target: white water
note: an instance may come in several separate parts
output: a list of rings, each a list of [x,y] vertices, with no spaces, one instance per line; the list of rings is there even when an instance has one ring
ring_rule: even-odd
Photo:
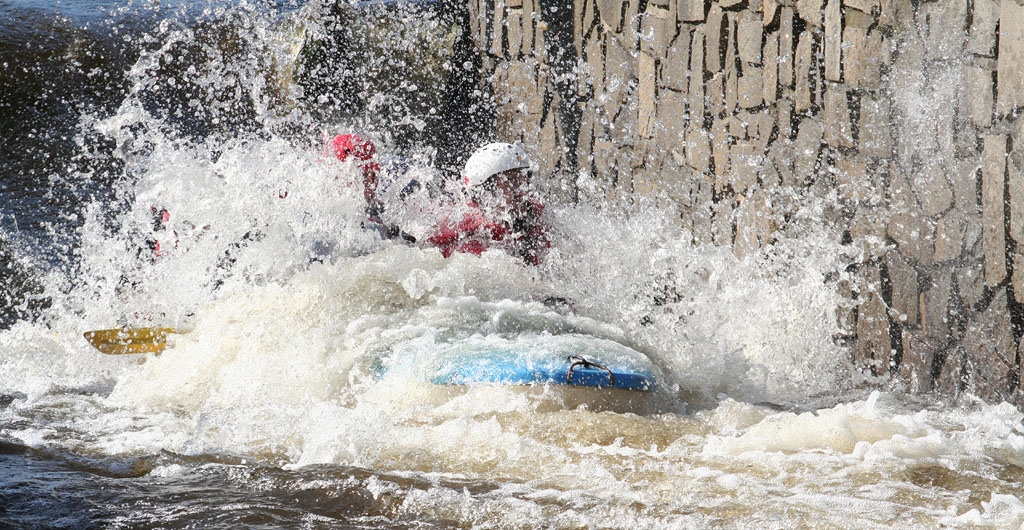
[[[106,233],[96,217],[86,222],[81,271],[46,325],[22,323],[0,335],[2,392],[24,395],[2,412],[5,435],[31,446],[109,462],[164,451],[186,455],[231,454],[283,467],[328,463],[407,473],[464,477],[501,483],[498,493],[468,500],[443,487],[405,500],[411,510],[463,510],[561,526],[630,526],[630,519],[683,526],[815,525],[871,528],[897,523],[923,528],[938,525],[1007,527],[1024,522],[1024,506],[1017,499],[1024,448],[1021,414],[1007,404],[918,405],[899,395],[879,393],[838,403],[827,395],[857,396],[844,349],[833,345],[835,287],[824,280],[842,250],[812,241],[782,241],[767,254],[738,261],[726,249],[688,245],[659,212],[645,211],[621,218],[578,207],[552,207],[556,251],[536,270],[498,251],[443,259],[437,250],[389,242],[360,229],[360,192],[351,169],[273,139],[228,146],[214,163],[204,153],[159,146],[121,231]],[[489,387],[456,390],[428,385],[402,372],[379,379],[371,366],[380,356],[478,334],[514,334],[516,330],[533,333],[585,332],[622,341],[648,353],[666,374],[656,404],[634,414],[577,408],[555,392]],[[161,357],[104,356],[91,349],[79,333],[123,323],[190,326]],[[127,250],[148,227],[151,204],[168,207],[179,245],[151,264]],[[237,260],[226,275],[214,267],[225,249],[253,229],[264,235],[237,249]],[[573,310],[553,310],[537,301],[555,293],[573,300]],[[676,290],[679,299],[655,306],[653,298],[667,284]],[[308,262],[313,249],[334,248],[323,262]],[[548,521],[548,504],[575,507]],[[135,278],[135,288],[116,288],[122,273]],[[152,469],[156,475],[189,472],[177,466]],[[795,405],[786,411],[755,404],[765,401]],[[210,287],[217,273],[225,277],[220,289]]]
[[[0,334],[0,393],[17,396],[0,414],[3,437],[34,448],[85,459],[119,473],[126,459],[165,452],[180,455],[231,455],[281,469],[326,463],[415,476],[465,479],[495,488],[476,495],[443,486],[403,493],[399,514],[425,514],[475,527],[506,520],[507,526],[687,528],[851,528],[1020,527],[1024,520],[1024,431],[1021,412],[1004,403],[921,401],[896,393],[867,392],[833,337],[839,334],[834,309],[840,302],[835,282],[849,257],[831,235],[814,229],[814,217],[762,253],[738,261],[728,248],[691,245],[668,213],[645,207],[614,214],[586,206],[550,205],[554,249],[542,266],[534,269],[498,251],[444,259],[436,249],[387,241],[361,228],[362,198],[356,170],[280,138],[231,140],[212,148],[181,145],[149,131],[153,152],[125,156],[135,180],[124,180],[128,211],[107,211],[97,203],[85,212],[79,270],[70,278],[54,272],[44,280],[55,305],[44,323],[21,323]],[[477,335],[557,334],[571,331],[612,339],[648,354],[665,374],[657,397],[632,412],[605,410],[548,389],[437,387],[401,370],[380,378],[375,367],[383,358]],[[80,336],[86,330],[125,325],[165,325],[187,328],[161,356],[103,356]],[[151,261],[137,250],[151,234],[153,206],[171,211],[168,229],[158,235],[166,255]],[[100,127],[125,143],[128,126],[150,119],[130,103]],[[425,234],[436,211],[404,215],[394,203],[390,212],[412,233]],[[177,464],[144,470],[155,477],[178,477],[198,470]],[[568,298],[573,307],[553,309],[539,302],[552,295]],[[375,495],[397,494],[371,480]],[[227,251],[236,261],[218,269]]]

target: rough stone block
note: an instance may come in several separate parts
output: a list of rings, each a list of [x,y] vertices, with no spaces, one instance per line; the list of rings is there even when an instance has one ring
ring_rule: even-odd
[[[980,205],[977,192],[980,178],[980,155],[976,155],[957,162],[950,172],[950,178],[954,195],[955,209],[966,216],[980,215]]]
[[[913,0],[879,0],[880,11],[879,18],[879,24],[886,27],[892,27],[898,25],[900,20],[912,20],[914,15],[914,5]]]
[[[761,105],[763,101],[763,80],[762,69],[758,67],[749,66],[744,68],[742,76],[738,80],[738,106],[746,109],[755,108]]]
[[[522,30],[523,34],[522,39],[523,53],[539,56],[544,53],[542,40],[538,40],[537,35],[544,32],[537,26],[546,26],[539,18],[539,8],[537,0],[522,0]],[[593,12],[594,8],[592,7],[588,9]],[[594,0],[588,0],[592,5]],[[593,22],[599,25],[599,20]],[[596,17],[596,13],[592,16]]]
[[[847,26],[843,33],[843,74],[848,85],[852,88],[859,88],[865,76],[864,71],[868,61],[872,58],[867,53],[867,28],[861,28],[854,26]]]
[[[897,250],[887,252],[886,259],[887,270],[890,278],[892,307],[896,314],[892,317],[905,325],[917,326],[919,322],[919,311],[920,307],[917,271],[913,267]]]
[[[880,258],[890,251],[887,240],[886,230],[889,214],[886,208],[861,204],[857,208],[848,228],[853,243],[863,254],[866,262]]]
[[[482,8],[480,0],[469,0],[467,5],[468,17],[468,30],[474,44],[478,50],[484,50],[488,47],[486,40],[489,33],[487,30],[487,18]]]
[[[777,100],[776,105],[776,112],[778,120],[778,129],[780,138],[788,139],[793,137],[793,122],[792,118],[793,112],[793,99],[790,97],[784,97]]]
[[[956,125],[955,120],[956,114],[954,110],[957,102],[958,84],[963,82],[959,72],[953,68],[945,70],[933,83],[933,89],[930,94],[930,104],[934,109],[943,109],[928,116],[926,130],[931,134],[937,148],[937,152],[928,157],[930,163],[937,160],[945,161],[951,159],[955,149]]]
[[[870,13],[875,9],[879,7],[879,3],[878,0],[843,0],[843,5],[849,8],[865,13]]]
[[[598,14],[607,31],[613,32],[618,32],[622,31],[625,18],[625,7],[629,0],[595,0]]]
[[[818,28],[822,28],[824,23],[823,14],[823,0],[796,0],[796,9],[798,16],[809,25]]]
[[[730,160],[730,148],[733,140],[731,136],[728,132],[728,124],[726,120],[720,119],[714,124],[711,134],[711,138],[712,160],[714,164],[714,170],[716,186],[717,190],[722,191],[729,184]]]
[[[1000,4],[997,0],[974,0],[970,27],[968,31],[968,37],[966,45],[966,51],[979,56],[994,57],[997,40],[997,29],[999,20]]]
[[[703,176],[697,176],[691,180],[689,200],[690,205],[686,210],[688,217],[692,222],[692,235],[695,244],[709,244],[713,242],[712,214],[713,200],[713,184]]]
[[[998,91],[996,106],[997,113],[1004,115],[1012,113],[1015,108],[1024,106],[1024,7],[1013,0],[1006,0],[1001,3],[999,23],[997,82]]]
[[[710,136],[706,131],[701,128],[689,128],[686,132],[686,159],[689,165],[697,171],[704,173],[710,172],[711,155],[712,151]]]
[[[941,268],[932,272],[931,281],[921,293],[921,328],[929,336],[937,340],[941,340],[945,338],[949,330],[948,313],[952,283],[952,270],[947,268]]]
[[[953,203],[953,195],[951,187],[945,176],[948,172],[942,160],[936,157],[930,157],[923,161],[913,175],[911,180],[913,188],[919,203],[926,214],[934,217],[946,212]]]
[[[524,61],[510,61],[504,63],[495,70],[495,74],[499,82],[495,83],[495,101],[500,105],[510,105],[514,112],[538,117],[542,113],[543,104],[542,97],[539,93],[538,77],[536,66]]]
[[[802,121],[794,143],[793,164],[796,182],[798,185],[811,180],[816,173],[819,153],[822,145],[825,127],[821,120],[813,118],[807,118]]]
[[[616,158],[617,146],[609,139],[601,136],[594,138],[593,149],[593,160],[595,171],[594,178],[604,186],[609,187],[614,184],[616,173]]]
[[[887,233],[897,245],[900,252],[905,256],[923,266],[931,265],[935,256],[934,248],[935,228],[931,221],[923,212],[917,202],[905,177],[896,165],[892,164],[890,168],[890,191],[892,214],[887,229]]]
[[[660,87],[684,93],[689,90],[689,82],[691,77],[690,64],[690,53],[691,39],[690,34],[683,32],[666,52],[666,59],[660,63]]]
[[[970,380],[967,356],[963,346],[955,346],[945,352],[945,356],[941,358],[943,362],[939,366],[939,376],[934,382],[934,386],[937,393],[952,396],[960,395]],[[938,359],[934,363],[939,363]]]
[[[674,42],[678,34],[678,26],[675,11],[653,9],[649,7],[647,12],[641,15],[641,32],[640,47],[641,51],[649,54],[659,59],[665,59],[669,46]]]
[[[795,149],[794,142],[787,140],[781,140],[772,143],[769,147],[768,154],[770,165],[777,171],[780,181],[781,187],[791,188],[803,184],[803,177],[798,177],[794,168]]]
[[[706,56],[704,62],[707,72],[713,74],[721,71],[723,67],[723,55],[725,51],[721,47],[723,34],[726,34],[726,17],[720,6],[716,3],[712,3],[711,7],[708,13],[707,22],[704,26],[705,36],[706,34],[705,45]]]
[[[765,245],[771,242],[772,236],[777,228],[772,215],[771,203],[766,194],[756,189],[740,204],[735,213],[736,223],[736,233],[734,247],[734,255],[741,259],[755,252]]]
[[[844,32],[843,43],[843,73],[846,83],[852,88],[862,88],[870,90],[878,90],[881,86],[881,66],[886,62],[888,57],[882,48],[883,40],[882,34],[876,31],[869,33],[867,28],[852,26],[847,26]]]
[[[589,100],[593,93],[602,93],[605,89],[605,62],[606,58],[599,40],[595,40],[587,43],[585,50],[586,63],[589,76],[589,83],[580,83],[580,87],[581,95],[587,95]]]
[[[953,260],[961,256],[966,228],[966,226],[961,217],[958,213],[950,213],[939,220],[936,230],[935,262],[943,262]]]
[[[723,120],[726,125],[726,129],[729,135],[738,139],[747,139],[747,127],[750,123],[745,119],[749,114],[744,111],[735,116],[723,118]]]
[[[655,117],[658,105],[656,59],[645,53],[640,53],[638,60],[638,105],[637,109],[638,115],[637,122],[639,135],[645,138],[651,138],[654,132]]]
[[[672,148],[664,151],[655,148],[655,153],[660,151],[665,154],[659,170],[663,186],[662,191],[674,204],[666,204],[669,211],[674,208],[682,214],[685,207],[690,206],[690,195],[692,184],[696,177],[685,164],[685,160],[682,155],[682,139],[677,139]],[[681,217],[685,227],[689,229],[689,222]]]
[[[972,124],[980,128],[986,128],[992,125],[994,100],[993,72],[989,69],[968,65],[964,67],[964,79],[963,90],[960,97],[960,106],[966,110],[966,114]]]
[[[1005,280],[1007,269],[1005,254],[1004,203],[1004,192],[1006,168],[1006,135],[985,135],[982,163],[982,184],[983,246],[985,261],[985,284],[991,287]]]
[[[706,16],[707,4],[706,0],[678,0],[678,16],[680,21],[687,22],[703,22]]]
[[[754,13],[762,13],[762,8],[763,0],[746,0],[745,8]],[[742,3],[741,8],[745,6]]]
[[[842,81],[842,21],[841,0],[827,0],[824,16],[824,69],[825,79],[829,81],[838,82]]]
[[[575,4],[576,24],[574,35],[577,53],[582,53],[585,47],[585,43],[591,39],[595,28],[599,21],[594,5],[596,0],[574,0]],[[533,10],[523,10],[527,17],[532,20]]]
[[[1017,119],[1012,132],[1012,148],[1008,157],[1007,170],[1007,187],[1010,210],[1009,215],[1009,235],[1016,243],[1024,248],[1024,120]]]
[[[935,384],[931,372],[935,352],[939,350],[942,346],[931,339],[923,332],[919,330],[903,329],[901,342],[903,350],[902,360],[898,372],[899,380],[905,384],[909,392],[928,392],[934,389]]]
[[[779,49],[778,32],[770,34],[765,40],[764,53],[764,66],[762,82],[762,97],[764,101],[770,104],[776,101],[778,94],[778,88],[779,80],[778,76],[779,66]]]
[[[873,376],[880,376],[888,374],[890,369],[893,351],[889,331],[890,323],[886,306],[879,293],[872,291],[861,291],[859,298],[860,302],[857,309],[857,344],[855,348],[854,357],[855,362],[860,368],[870,372]],[[866,280],[871,285],[879,285],[880,281],[876,267],[871,267]]]
[[[880,158],[887,158],[892,156],[893,152],[890,105],[883,95],[876,99],[865,95],[861,99],[861,108],[859,134],[859,151],[866,156]]]
[[[632,190],[633,196],[631,199],[636,200],[644,198],[655,198],[660,192],[664,192],[666,188],[666,183],[663,178],[660,165],[657,161],[647,160],[643,167],[636,170],[632,173]]]
[[[972,307],[979,303],[983,299],[985,287],[984,284],[983,258],[978,258],[965,260],[965,262],[955,271],[959,295],[965,306]]]
[[[851,8],[844,8],[843,19],[844,27],[858,27],[863,29],[867,29],[875,25],[877,21],[876,17],[871,15],[866,12]]]
[[[812,86],[812,69],[817,68],[813,54],[813,34],[806,30],[800,35],[795,52],[795,79],[796,87],[794,95],[795,99],[795,111],[799,113],[808,112],[814,104]]]
[[[792,88],[794,80],[794,67],[795,63],[794,50],[794,17],[793,8],[786,6],[781,9],[779,18],[780,22],[779,29],[779,57],[778,61],[779,77],[779,84],[784,87]]]
[[[1011,279],[1014,290],[1014,298],[1017,303],[1024,303],[1024,254],[1014,253],[1013,256],[1013,263],[1014,265]]]
[[[762,150],[766,149],[771,138],[775,123],[773,114],[767,110],[750,113],[744,118],[747,124],[747,138],[753,141],[762,148]]]
[[[546,152],[547,156],[537,157],[537,169],[540,174],[553,176],[544,182],[546,189],[541,189],[545,196],[556,197],[565,196],[567,191],[561,184],[562,175],[558,175],[558,167],[565,167],[564,154],[561,148],[561,140],[564,136],[557,112],[550,112],[540,124],[539,130],[536,126],[525,129],[523,141],[525,145],[533,145],[538,147],[541,154]],[[530,131],[538,131],[538,133],[534,139],[530,138]],[[556,94],[553,104],[556,108],[560,103]]]
[[[721,109],[720,114],[722,116],[732,115],[736,110],[738,103],[738,83],[739,71],[737,67],[736,57],[736,22],[735,17],[729,16],[729,30],[727,34],[727,44],[725,57],[725,61],[723,67],[725,75],[724,80],[724,87],[725,93],[724,108]]]
[[[712,204],[711,220],[712,242],[716,245],[725,247],[733,245],[734,241],[734,227],[735,223],[733,214],[735,205],[729,200],[720,200]]]
[[[762,25],[766,27],[772,24],[775,19],[780,4],[779,0],[764,0],[762,3]]]
[[[919,20],[927,19],[926,44],[929,58],[935,60],[945,60],[963,54],[965,35],[964,29],[968,14],[968,0],[944,0],[940,2],[922,3],[919,7]]]
[[[623,96],[623,103],[621,112],[614,116],[609,131],[612,140],[623,146],[629,146],[635,148],[642,148],[647,145],[638,134],[639,128],[637,124],[638,113],[636,109],[638,105],[638,97],[635,88],[628,91]]]
[[[510,59],[517,59],[523,52],[523,26],[522,28],[523,15],[522,10],[509,10],[506,18],[508,45],[507,54]]]
[[[993,402],[1004,399],[1010,389],[1010,373],[1016,369],[1015,365],[1016,345],[1014,344],[1005,288],[1000,288],[986,310],[968,325],[963,341],[964,349],[967,355],[969,370],[969,383],[968,390],[983,399]]]
[[[868,170],[867,161],[862,157],[837,156],[835,166],[839,197],[844,200],[856,203],[866,202],[870,204],[875,204],[879,203],[878,191]]]
[[[726,102],[725,83],[726,73],[720,72],[707,79],[704,85],[707,109],[706,110],[709,115],[716,117],[724,116],[725,112]]]
[[[658,96],[657,116],[654,137],[654,144],[658,150],[665,151],[671,150],[680,154],[684,152],[684,134],[689,120],[686,104],[687,98],[686,94],[670,90],[661,90]],[[685,160],[680,160],[679,165],[685,164]]]
[[[505,57],[505,48],[504,50],[505,33],[507,29],[505,22],[505,9],[503,0],[496,0],[494,4],[493,15],[493,19],[490,26],[491,32],[489,53],[496,57]]]
[[[703,62],[705,55],[704,43],[705,41],[705,35],[701,29],[697,28],[693,33],[691,44],[690,66],[691,80],[689,87],[689,105],[691,118],[696,123],[702,123],[705,115],[705,100],[706,94],[704,88],[704,67]]]
[[[966,230],[965,228],[964,243],[965,255],[975,255],[983,257],[983,250],[981,250],[981,243],[983,239],[983,222],[981,214],[965,216]]]
[[[824,101],[824,111],[823,116],[826,126],[824,138],[826,143],[835,147],[854,147],[853,131],[846,88],[840,84],[829,84],[825,92]]]
[[[633,92],[637,77],[637,62],[626,48],[616,39],[609,34],[606,35],[605,55],[605,81],[604,86],[605,92],[599,96],[608,116],[617,116],[627,97]]]
[[[760,20],[752,13],[745,11],[740,14],[737,25],[737,51],[741,61],[747,63],[760,64],[762,60],[762,52],[763,26]]]
[[[759,172],[764,163],[764,153],[760,146],[748,141],[738,141],[729,149],[730,163],[732,171],[731,185],[735,193],[742,194],[757,184]]]

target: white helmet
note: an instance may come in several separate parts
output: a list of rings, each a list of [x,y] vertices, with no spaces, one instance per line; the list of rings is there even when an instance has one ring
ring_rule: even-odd
[[[463,180],[467,188],[472,188],[481,185],[492,176],[510,170],[528,168],[530,164],[526,153],[519,147],[510,143],[496,142],[485,145],[474,152],[466,162]]]

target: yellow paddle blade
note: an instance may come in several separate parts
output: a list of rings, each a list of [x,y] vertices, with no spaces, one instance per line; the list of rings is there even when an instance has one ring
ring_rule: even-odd
[[[112,355],[146,353],[161,353],[166,347],[166,336],[171,333],[179,333],[177,329],[165,327],[143,327],[139,328],[122,328],[88,331],[83,334],[84,338],[94,347],[102,353]]]

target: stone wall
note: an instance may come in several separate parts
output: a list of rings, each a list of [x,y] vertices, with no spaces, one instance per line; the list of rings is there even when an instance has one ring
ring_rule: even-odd
[[[1017,119],[1024,102],[1024,6],[1016,0],[659,0],[468,0],[470,32],[490,72],[499,138],[523,141],[553,178],[550,191],[575,200],[587,198],[576,177],[581,172],[597,180],[599,193],[614,203],[649,196],[678,211],[695,242],[730,245],[740,257],[772,241],[807,204],[825,204],[821,217],[842,241],[861,249],[847,308],[839,310],[854,361],[870,373],[918,391],[964,392],[1022,403],[1020,374],[1024,299],[1024,119]]]

